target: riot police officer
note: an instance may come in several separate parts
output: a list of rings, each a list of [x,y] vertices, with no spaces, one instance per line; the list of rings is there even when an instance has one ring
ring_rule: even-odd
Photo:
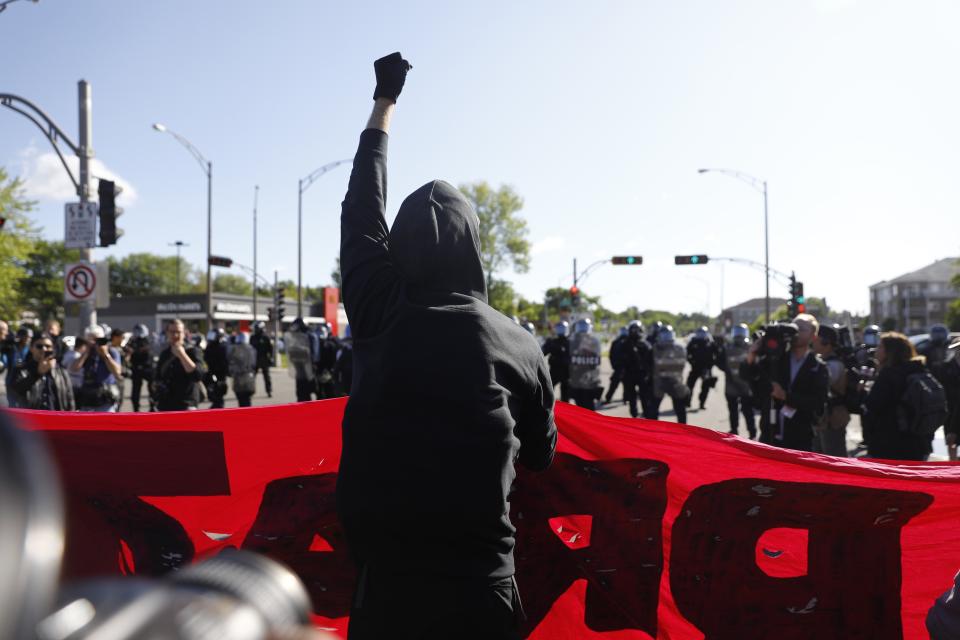
[[[316,380],[316,389],[317,399],[324,399],[338,397],[334,377],[334,369],[336,365],[338,346],[336,338],[331,335],[330,325],[324,320],[318,325],[313,333],[316,337],[316,348],[314,364]]]
[[[665,327],[664,323],[661,321],[655,321],[650,327],[648,331],[647,340],[651,347],[655,345],[659,334]]]
[[[207,343],[204,353],[204,359],[207,365],[207,370],[204,380],[207,391],[207,396],[211,403],[210,409],[224,408],[224,402],[228,389],[227,379],[230,375],[226,341],[224,329],[218,328],[209,331],[207,335]]]
[[[622,350],[627,338],[627,327],[622,327],[619,332],[618,336],[612,341],[609,351],[609,359],[612,368],[612,372],[608,389],[605,396],[605,403],[610,403],[617,388],[621,383],[623,376]]]
[[[653,370],[652,348],[643,335],[642,323],[638,320],[634,320],[627,326],[627,339],[624,344],[621,353],[624,375],[623,373],[624,394],[630,406],[631,417],[638,417],[638,411],[637,400],[640,399],[644,417],[654,419],[652,391],[651,387]]]
[[[128,355],[131,371],[132,385],[130,398],[133,412],[139,412],[141,395],[145,382],[147,390],[148,407],[151,412],[156,410],[154,399],[150,391],[150,385],[154,377],[155,357],[153,351],[148,327],[144,324],[137,324],[132,331],[132,337],[128,342],[125,349]]]
[[[571,396],[577,405],[591,410],[596,410],[596,401],[601,397],[602,389],[600,382],[600,369],[601,347],[599,340],[592,334],[592,321],[586,317],[576,322],[574,334],[570,342],[570,374],[569,383]]]
[[[750,440],[757,437],[754,407],[754,401],[750,383],[739,375],[741,363],[745,360],[751,345],[749,327],[742,323],[732,328],[730,343],[719,347],[717,357],[717,365],[725,374],[725,395],[728,407],[731,434],[738,435],[739,429],[739,416],[742,412]]]
[[[938,376],[938,369],[942,369],[942,365],[946,363],[948,359],[948,354],[952,353],[948,351],[949,343],[949,330],[944,324],[935,324],[930,328],[929,335],[929,340],[922,350],[920,350],[920,355],[926,356],[926,363],[933,373],[939,380],[942,374]]]
[[[309,330],[303,319],[298,317],[284,334],[284,338],[290,375],[295,379],[296,397],[298,402],[310,401],[316,390],[316,383],[314,363],[317,359],[319,345],[316,335]]]
[[[542,345],[542,353],[547,356],[551,379],[554,385],[560,383],[560,400],[566,402],[570,399],[569,381],[570,371],[570,345],[567,335],[570,324],[566,321],[560,321],[554,326],[555,337],[549,339]]]
[[[686,362],[686,349],[675,342],[675,333],[672,326],[666,325],[657,332],[656,342],[653,347],[654,381],[653,387],[654,401],[652,411],[654,418],[659,418],[659,407],[665,394],[671,398],[678,423],[686,423],[686,400],[689,394],[689,390],[683,382],[683,372]]]
[[[270,375],[270,367],[274,365],[274,347],[272,339],[266,333],[264,329],[265,325],[261,320],[254,324],[254,333],[250,340],[250,346],[256,351],[256,364],[254,374],[254,380],[258,371],[262,371],[266,390],[268,397],[272,397],[272,383]]]
[[[712,376],[712,368],[715,363],[716,351],[710,333],[705,325],[697,329],[687,346],[687,359],[692,367],[687,379],[687,384],[690,394],[687,400],[687,405],[690,406],[693,394],[693,390],[698,379],[701,379],[701,387],[699,397],[700,410],[705,408],[705,401],[711,388],[716,384],[716,378]]]

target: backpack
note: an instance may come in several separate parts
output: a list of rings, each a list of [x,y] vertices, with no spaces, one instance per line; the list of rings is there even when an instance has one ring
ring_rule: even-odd
[[[932,436],[940,426],[945,423],[947,415],[946,395],[943,387],[929,371],[924,371],[908,375],[906,389],[897,408],[897,424],[900,432],[918,435]]]

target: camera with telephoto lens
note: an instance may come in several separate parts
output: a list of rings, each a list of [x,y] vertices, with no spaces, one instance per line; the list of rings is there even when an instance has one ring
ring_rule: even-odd
[[[318,640],[333,637],[309,627],[310,599],[301,581],[288,568],[259,554],[232,549],[154,580],[131,577],[82,581],[62,589],[58,584],[65,537],[63,502],[56,471],[39,435],[15,427],[8,413],[0,411],[0,502],[5,510],[0,522],[0,620],[0,638],[52,640],[109,639],[145,639]]]
[[[792,346],[793,340],[798,333],[798,326],[793,323],[776,323],[767,325],[753,334],[754,339],[758,346],[757,356],[759,361],[768,362],[772,366],[788,353]]]
[[[849,412],[853,414],[861,414],[866,399],[867,389],[876,376],[876,366],[873,360],[873,353],[864,345],[857,345],[854,340],[852,328],[842,325],[837,328],[839,336],[839,344],[836,348],[836,352],[843,362],[847,378],[844,404]]]

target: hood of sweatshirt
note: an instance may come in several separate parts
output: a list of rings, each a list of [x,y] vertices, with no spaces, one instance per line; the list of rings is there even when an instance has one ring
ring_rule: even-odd
[[[406,281],[424,290],[468,295],[487,303],[486,283],[480,256],[478,218],[472,207],[458,189],[443,181],[435,180],[417,189],[404,200],[389,233],[389,250],[394,264],[402,273]]]

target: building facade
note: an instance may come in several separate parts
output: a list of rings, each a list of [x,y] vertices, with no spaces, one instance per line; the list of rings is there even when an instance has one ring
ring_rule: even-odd
[[[766,298],[758,297],[743,302],[725,309],[721,313],[721,320],[724,329],[728,330],[734,326],[741,324],[751,324],[764,315],[766,309],[765,302]],[[770,297],[770,311],[772,315],[777,308],[788,303],[785,298]]]
[[[926,333],[932,324],[946,323],[946,313],[951,302],[957,299],[960,294],[951,284],[951,280],[960,272],[960,258],[943,258],[915,271],[870,286],[870,321],[886,329],[896,330],[909,334]]]

